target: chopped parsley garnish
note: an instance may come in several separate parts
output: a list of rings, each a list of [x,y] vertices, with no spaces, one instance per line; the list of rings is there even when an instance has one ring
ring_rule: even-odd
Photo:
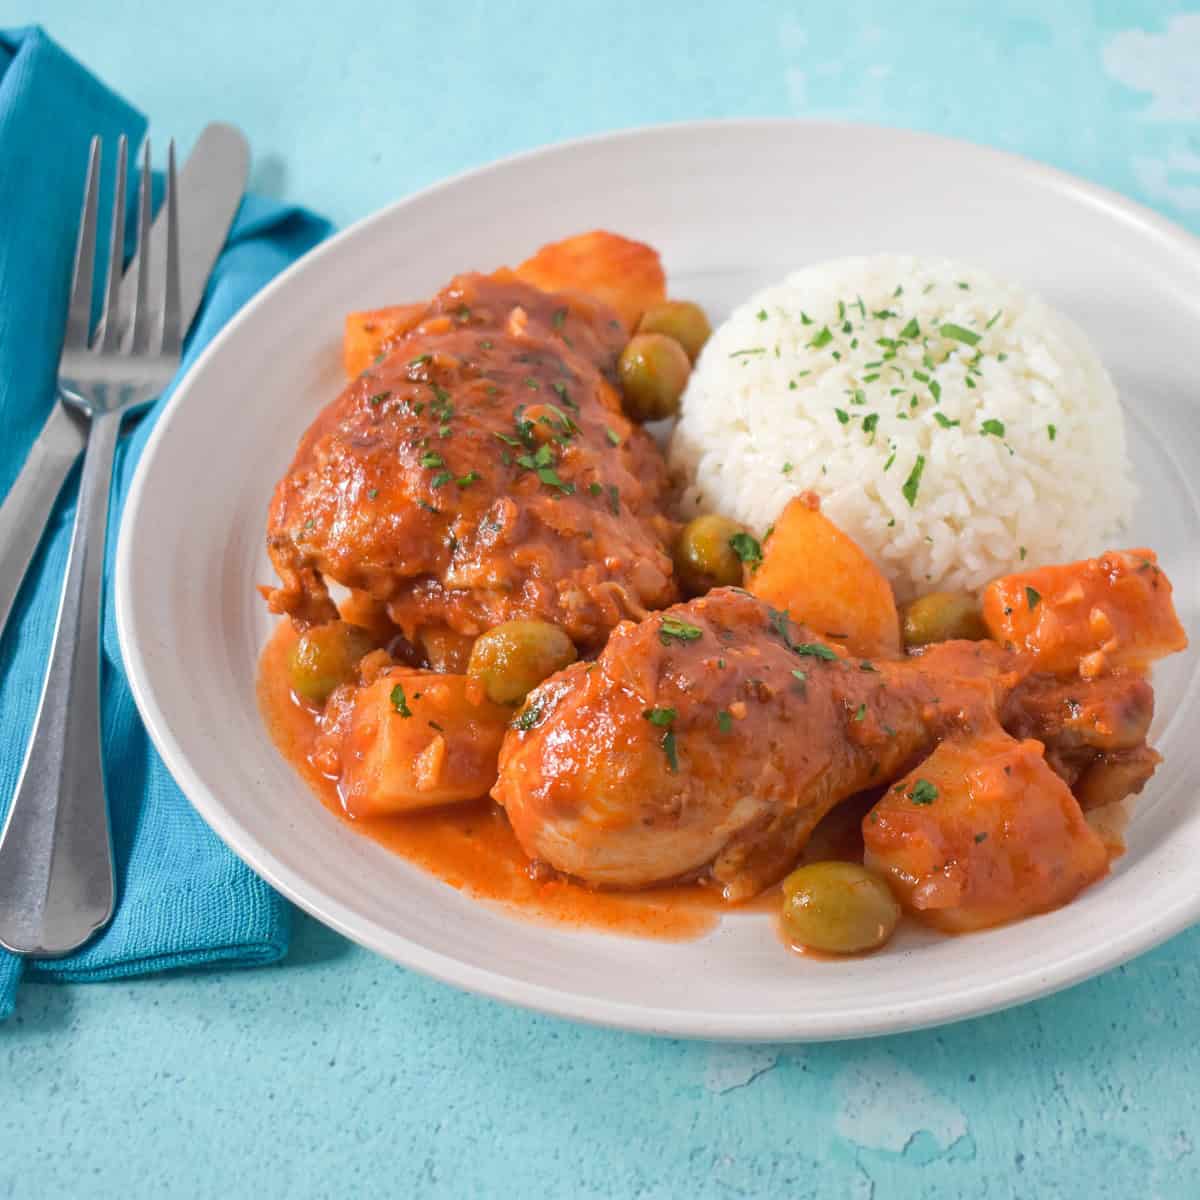
[[[391,395],[391,391],[384,391],[370,396],[369,400],[369,404],[374,407],[378,406]]]
[[[856,722],[860,722],[864,720],[867,713],[867,707],[866,703],[860,703],[853,715],[852,720]]]
[[[413,714],[408,704],[403,685],[397,684],[391,690],[389,698],[394,711],[404,718],[411,718]]]
[[[541,445],[533,455],[527,454],[519,455],[516,460],[519,465],[528,470],[534,470],[550,466],[553,461],[553,451],[549,445]]]
[[[979,844],[987,840],[988,834],[985,832],[979,832],[974,835],[974,843]]]
[[[561,381],[557,381],[551,386],[559,397],[563,404],[572,409],[578,411],[578,406],[570,396],[568,392],[567,385]]]
[[[941,387],[938,381],[931,379],[929,382],[929,389],[934,398],[936,403],[940,402],[941,392]]]
[[[799,669],[794,669],[790,672],[792,676],[801,686],[802,691],[807,683],[807,672]]]
[[[729,538],[728,544],[742,563],[755,567],[762,562],[762,550],[759,541],[746,531],[738,531]]]
[[[878,425],[879,417],[879,413],[871,413],[864,416],[862,423],[862,428],[864,433],[874,433]]]
[[[511,723],[511,728],[521,731],[527,731],[536,726],[542,716],[542,709],[537,705],[528,705]]]
[[[659,633],[660,642],[665,646],[669,646],[672,640],[683,642],[698,640],[702,637],[702,630],[698,627],[673,617],[665,616],[661,618]]]
[[[1041,595],[1037,590],[1030,586],[1026,586],[1025,591],[1028,607],[1031,612],[1036,608],[1041,599]]]
[[[815,349],[819,349],[829,344],[833,339],[833,335],[828,326],[823,326],[813,337],[810,341],[809,346]]]
[[[785,463],[782,465],[781,472],[785,475],[789,475],[794,469],[794,465],[790,461]]]
[[[444,465],[444,461],[441,455],[435,452],[429,451],[422,455],[420,461],[420,465],[425,468],[432,468]]]
[[[940,326],[939,331],[944,338],[957,341],[973,347],[981,340],[981,335],[960,325],[948,323]]]
[[[614,446],[621,446],[621,441],[620,436],[615,431],[610,428],[606,427],[606,436],[609,442]]]
[[[839,408],[835,408],[835,414],[840,424],[846,425],[850,419],[849,415],[846,411]]]
[[[678,762],[676,746],[676,735],[672,730],[668,730],[663,736],[661,744],[668,761],[669,768],[672,773],[676,773],[678,769]]]
[[[473,470],[466,474],[457,478],[456,482],[461,487],[467,487],[480,480],[483,477],[477,472]]]
[[[373,488],[368,491],[367,495],[369,500],[373,500],[377,498],[379,493],[379,488]]]
[[[820,643],[795,643],[790,648],[798,655],[817,658],[826,661],[836,661],[838,656],[831,648]]]
[[[914,805],[930,805],[938,796],[938,789],[933,783],[924,779],[918,779],[907,796]]]
[[[610,509],[613,515],[619,515],[620,507],[618,486],[610,484],[607,489],[608,493]]]
[[[985,326],[985,329],[991,329],[1001,317],[1003,311],[1002,309],[997,311],[989,320]]]
[[[952,420],[948,418],[941,411],[935,411],[932,415],[941,428],[946,429],[959,426],[960,420]]]
[[[453,474],[448,471],[441,471],[436,474],[429,483],[432,488],[437,489],[443,486],[454,478]]]
[[[675,734],[670,728],[677,716],[677,711],[670,707],[655,707],[643,711],[643,717],[655,726],[666,730],[661,742],[662,747],[667,757],[670,770],[676,772],[678,765],[676,753]]]
[[[899,337],[905,339],[917,339],[920,335],[920,329],[917,319],[912,317],[900,332]]]
[[[674,722],[677,716],[677,710],[672,707],[653,707],[643,711],[643,717],[652,724],[661,727],[668,727]]]
[[[574,482],[563,482],[553,467],[538,467],[536,472],[540,481],[545,484],[556,488],[568,495],[574,494],[576,489]]]
[[[597,482],[591,482],[588,487],[589,494],[593,496],[599,496],[604,490],[602,485]]]
[[[997,419],[988,419],[983,421],[980,427],[981,435],[991,435],[999,437],[1004,437],[1006,432],[1004,423]]]
[[[1057,432],[1057,427],[1053,424],[1049,424],[1047,427],[1047,431],[1049,438],[1049,440],[1053,442],[1056,438]]]
[[[761,322],[768,320],[768,312],[764,309],[760,309],[756,314],[757,319]]]
[[[731,713],[727,710],[723,709],[718,711],[717,716],[717,724],[718,728],[721,733],[727,733],[731,732],[733,725],[733,719]]]
[[[728,357],[735,358],[766,353],[766,347],[752,347],[740,350],[731,353]]]
[[[902,487],[902,494],[910,507],[914,506],[917,498],[925,465],[925,455],[918,454],[912,470]]]

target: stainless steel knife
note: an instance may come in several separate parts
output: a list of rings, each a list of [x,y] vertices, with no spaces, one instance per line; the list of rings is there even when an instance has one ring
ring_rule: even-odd
[[[209,276],[222,247],[247,185],[250,149],[242,133],[231,124],[213,123],[204,128],[179,174],[178,222],[179,226],[181,310],[184,326],[189,325],[199,306]],[[16,480],[0,507],[0,635],[4,628],[23,579],[39,543],[62,484],[85,444],[87,424],[60,402],[56,401]],[[165,262],[165,225],[161,213],[151,229],[151,259]],[[137,276],[131,261],[122,280],[121,309],[130,313]]]

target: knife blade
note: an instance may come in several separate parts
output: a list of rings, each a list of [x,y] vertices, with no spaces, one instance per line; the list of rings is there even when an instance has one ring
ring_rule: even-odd
[[[203,129],[179,173],[178,221],[179,225],[181,317],[185,330],[192,321],[247,185],[250,147],[236,126],[213,122]],[[14,484],[0,506],[0,631],[1,635],[63,483],[86,442],[87,423],[62,403],[56,401]],[[151,261],[165,262],[165,223],[162,212],[150,228]],[[121,309],[131,312],[136,281],[135,263],[131,260],[121,281]]]

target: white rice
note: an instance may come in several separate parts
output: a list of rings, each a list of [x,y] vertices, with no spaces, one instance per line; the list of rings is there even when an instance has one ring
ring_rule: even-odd
[[[1127,523],[1134,498],[1122,414],[1113,382],[1081,331],[1033,294],[961,262],[900,256],[843,259],[807,268],[749,299],[713,334],[692,375],[670,449],[671,464],[686,480],[685,511],[719,511],[763,532],[792,495],[810,488],[821,496],[823,512],[857,540],[889,577],[901,601],[934,589],[976,589],[1012,569],[1094,555]]]

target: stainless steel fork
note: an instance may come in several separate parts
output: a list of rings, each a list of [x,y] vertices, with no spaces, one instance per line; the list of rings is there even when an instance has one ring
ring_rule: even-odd
[[[164,201],[167,215],[165,265],[155,280],[150,259],[151,183],[149,142],[145,144],[139,190],[137,276],[132,315],[125,320],[119,295],[123,261],[127,145],[124,136],[118,142],[116,180],[103,315],[93,337],[91,326],[94,262],[97,238],[101,146],[98,137],[92,141],[58,381],[60,400],[88,417],[89,430],[69,556],[53,643],[34,727],[0,842],[0,945],[23,955],[54,957],[76,950],[111,919],[114,903],[114,879],[101,746],[100,679],[100,625],[103,567],[113,459],[124,416],[158,396],[178,368],[182,340],[175,158],[171,143]]]

